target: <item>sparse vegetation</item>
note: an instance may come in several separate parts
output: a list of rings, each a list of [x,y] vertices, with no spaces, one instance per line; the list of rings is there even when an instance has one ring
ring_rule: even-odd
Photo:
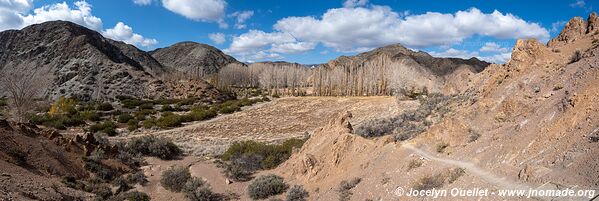
[[[349,201],[353,193],[350,191],[354,188],[361,182],[361,178],[355,178],[349,181],[345,180],[343,180],[339,185],[337,191],[339,195],[339,200],[342,201]]]
[[[220,195],[213,192],[212,191],[210,186],[208,183],[201,179],[196,177],[189,178],[182,190],[184,193],[186,198],[187,198],[191,201],[209,201],[222,200]]]
[[[110,111],[114,109],[113,106],[109,103],[106,102],[102,103],[98,104],[98,105],[96,109],[100,111]]]
[[[481,134],[478,132],[474,130],[470,129],[469,132],[468,138],[468,142],[474,142],[480,138]]]
[[[114,136],[117,134],[116,130],[116,126],[114,122],[110,121],[104,121],[106,122],[96,124],[89,127],[89,131],[93,133],[100,132],[104,133],[110,136]]]
[[[117,118],[117,122],[122,123],[126,123],[135,118],[132,115],[125,113],[122,114],[120,114]]]
[[[411,170],[422,166],[423,164],[422,160],[418,160],[414,159],[410,161],[407,166],[407,170],[405,170],[409,172]]]
[[[570,58],[569,64],[574,63],[580,61],[583,57],[582,51],[578,50],[576,50]]]
[[[159,138],[154,136],[142,136],[144,137],[134,138],[127,142],[124,148],[125,151],[134,155],[141,155],[157,157],[164,160],[170,160],[178,158],[182,154],[182,150],[176,145],[172,142],[163,138]]]
[[[419,95],[417,96],[420,102],[420,106],[415,110],[407,111],[397,116],[390,118],[377,119],[367,122],[356,128],[354,132],[359,135],[365,137],[377,137],[386,135],[395,134],[397,140],[401,141],[408,140],[418,135],[423,132],[436,121],[437,121],[446,115],[445,114],[449,112],[448,104],[454,98],[439,94],[430,94],[426,95]]]
[[[449,148],[449,144],[444,142],[442,142],[437,144],[436,143],[435,149],[437,153],[443,153],[448,146]]]
[[[186,185],[187,181],[191,178],[191,175],[188,168],[184,167],[171,167],[171,168],[163,172],[161,176],[160,182],[162,186],[163,187],[169,191],[178,192],[182,191]]]
[[[302,186],[298,185],[294,185],[294,186],[290,188],[286,198],[286,201],[306,201],[309,196],[309,194]]]
[[[461,168],[456,168],[452,170],[450,170],[447,174],[447,182],[450,184],[454,182],[459,178],[465,174],[465,169]]]
[[[437,174],[433,175],[425,176],[417,180],[415,184],[412,187],[413,189],[418,191],[423,190],[427,190],[435,188],[441,188],[444,184],[445,179],[443,175],[441,174]]]
[[[284,181],[282,177],[272,174],[264,175],[257,178],[248,186],[248,192],[249,196],[253,199],[265,199],[269,197],[283,193],[288,189],[288,185]]]

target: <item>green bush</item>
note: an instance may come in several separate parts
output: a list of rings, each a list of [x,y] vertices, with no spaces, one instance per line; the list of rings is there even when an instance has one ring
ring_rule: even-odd
[[[132,98],[127,98],[122,100],[121,101],[122,106],[129,109],[133,109],[145,103],[144,101],[138,99]]]
[[[150,119],[143,121],[142,126],[147,129],[150,129],[157,126],[156,120],[154,119]]]
[[[158,157],[164,160],[170,160],[178,158],[182,154],[182,150],[176,145],[172,142],[162,138],[158,138],[154,136],[143,136],[145,137],[134,138],[129,141],[125,146],[125,150],[130,153],[134,155],[140,154],[141,155]]]
[[[101,120],[101,116],[95,111],[91,110],[87,110],[83,111],[80,111],[79,114],[83,119],[91,121],[97,121]]]
[[[129,132],[130,131],[134,131],[138,129],[139,127],[139,121],[135,119],[130,119],[127,123]]]
[[[135,118],[131,115],[127,113],[122,113],[124,114],[120,114],[117,118],[117,122],[122,123],[126,123]]]
[[[265,199],[271,196],[278,195],[285,192],[288,188],[288,185],[285,183],[283,178],[279,176],[272,174],[264,175],[254,179],[252,183],[248,187],[248,192],[249,196],[253,199]]]
[[[186,167],[173,167],[163,172],[161,176],[160,182],[163,187],[169,191],[178,192],[182,191],[185,186],[187,182],[191,177],[191,175],[188,168]]]
[[[138,107],[140,108],[138,109],[143,110],[154,110],[154,105],[151,103],[144,103]]]
[[[114,122],[110,121],[105,121],[105,122],[97,124],[90,126],[89,131],[93,133],[102,132],[110,136],[114,136],[117,134],[116,130],[116,126]]]
[[[262,169],[270,169],[274,168],[288,159],[291,155],[293,148],[300,148],[306,140],[300,139],[290,139],[279,145],[269,145],[264,143],[252,141],[246,141],[233,143],[228,149],[222,156],[223,160],[230,161],[230,160],[243,157],[254,156],[261,159],[260,162]]]
[[[109,103],[106,102],[104,103],[97,104],[99,105],[96,107],[97,110],[102,111],[111,111],[115,108]]]
[[[44,114],[42,115],[33,115],[30,119],[31,122],[37,125],[43,125],[49,127],[55,128],[60,130],[64,130],[68,127],[70,127],[79,126],[85,124],[85,122],[81,116],[77,114],[75,115],[56,115],[52,116],[48,114]]]
[[[146,116],[151,115],[156,113],[156,111],[148,109],[144,109],[139,111],[138,111],[134,113],[135,118],[141,121],[141,120],[145,120],[146,118]]]
[[[175,114],[170,113],[170,114],[163,115],[163,116],[159,118],[156,122],[157,126],[164,129],[169,128],[181,126],[182,121],[180,116]]]

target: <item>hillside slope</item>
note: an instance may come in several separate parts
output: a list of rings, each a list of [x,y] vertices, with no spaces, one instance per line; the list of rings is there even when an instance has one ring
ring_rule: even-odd
[[[599,160],[595,159],[599,151],[599,61],[599,33],[593,27],[597,27],[596,15],[592,14],[584,24],[588,27],[573,39],[562,36],[572,32],[571,25],[579,22],[579,17],[570,21],[560,36],[550,42],[548,47],[534,40],[519,40],[514,48],[511,61],[503,65],[491,65],[480,73],[472,75],[462,81],[469,93],[460,93],[474,102],[453,101],[447,116],[409,141],[396,141],[390,136],[367,139],[352,134],[353,130],[346,126],[346,117],[340,117],[313,135],[299,152],[275,171],[294,183],[305,184],[311,193],[311,198],[322,200],[334,199],[338,196],[337,187],[342,180],[350,180],[355,177],[363,179],[354,189],[352,200],[375,199],[407,199],[396,195],[399,186],[406,190],[432,181],[437,189],[450,189],[456,187],[463,189],[476,188],[501,189],[520,186],[541,189],[599,189]],[[522,197],[491,197],[490,200],[527,199]],[[587,196],[561,198],[567,200],[588,200],[592,198]],[[537,197],[546,201],[552,197]],[[456,198],[446,197],[441,200],[451,200]],[[465,171],[462,175],[460,168]]]
[[[7,76],[35,76],[36,86],[42,89],[40,96],[47,96],[52,99],[62,96],[70,96],[77,97],[81,100],[95,100],[112,99],[119,95],[133,96],[143,98],[176,97],[182,93],[176,93],[177,88],[188,89],[192,91],[186,91],[198,96],[219,96],[220,92],[205,82],[191,84],[195,87],[176,87],[181,83],[167,81],[172,71],[158,62],[149,54],[131,45],[105,38],[99,33],[73,23],[64,21],[52,21],[26,27],[21,30],[12,30],[0,32],[0,72]]]

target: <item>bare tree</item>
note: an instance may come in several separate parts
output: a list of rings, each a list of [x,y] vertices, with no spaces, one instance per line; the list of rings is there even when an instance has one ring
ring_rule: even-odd
[[[35,99],[40,93],[44,85],[42,80],[39,80],[37,70],[29,71],[16,70],[12,72],[7,72],[8,70],[4,67],[4,71],[0,71],[0,94],[7,96],[9,107],[9,114],[15,121],[22,122],[28,121],[26,117],[29,112],[33,110],[35,103]]]

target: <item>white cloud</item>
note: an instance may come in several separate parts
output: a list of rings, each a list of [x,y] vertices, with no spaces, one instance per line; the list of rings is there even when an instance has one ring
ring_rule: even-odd
[[[134,5],[135,4],[144,6],[152,4],[153,0],[133,0]]]
[[[481,52],[496,52],[505,53],[510,51],[506,48],[502,47],[498,44],[494,42],[486,42],[480,49]]]
[[[133,29],[129,26],[121,22],[118,22],[113,28],[102,31],[103,35],[109,38],[125,42],[126,43],[138,46],[149,47],[157,44],[159,42],[155,39],[149,39],[144,37],[139,34],[133,32]]]
[[[74,8],[72,8],[65,2],[42,6],[33,10],[33,13],[28,13],[32,6],[31,0],[0,0],[0,31],[8,29],[19,29],[33,24],[37,24],[49,21],[60,20],[69,21],[102,33],[105,37],[123,41],[127,43],[146,47],[154,45],[159,42],[154,39],[149,39],[145,38],[139,34],[133,33],[132,28],[120,22],[113,28],[102,31],[103,27],[102,20],[92,14],[92,6],[85,1],[78,1],[74,3]]]
[[[308,42],[296,42],[294,43],[288,43],[272,44],[270,51],[273,52],[288,54],[294,54],[303,53],[311,50],[315,48],[317,44],[316,43]]]
[[[526,38],[539,38],[546,41],[549,36],[547,30],[534,23],[530,23],[510,14],[503,14],[498,11],[489,14],[485,14],[475,8],[453,14],[446,14],[431,12],[420,15],[409,15],[403,18],[397,13],[385,6],[372,6],[372,8],[341,8],[328,10],[320,19],[312,17],[289,17],[278,21],[274,26],[277,31],[290,33],[300,40],[322,42],[325,46],[334,48],[338,51],[350,51],[355,48],[374,47],[395,43],[399,43],[411,47],[427,47],[441,45],[449,45],[459,43],[468,38],[477,35],[493,37],[503,39]]]
[[[51,5],[42,6],[42,7],[34,9],[33,14],[23,16],[24,26],[46,22],[46,21],[61,20],[70,21],[94,30],[99,31],[102,29],[102,20],[98,17],[91,15],[92,8],[90,4],[84,1],[78,1],[74,3],[75,7],[72,9],[64,2]]]
[[[233,13],[229,16],[237,18],[236,19],[235,29],[244,29],[248,26],[244,24],[246,23],[245,22],[254,15],[254,11],[244,11],[240,12],[238,11]]]
[[[497,63],[505,63],[511,59],[511,52],[505,52],[507,53],[502,53],[494,55],[486,56],[477,57],[480,58],[478,59],[484,60],[488,62]]]
[[[343,6],[349,8],[361,6],[365,6],[368,2],[368,0],[346,0],[343,4]]]
[[[228,26],[224,20],[226,5],[227,7],[227,2],[223,0],[162,0],[162,3],[165,8],[173,12],[181,15],[189,19],[197,21],[212,22],[217,22],[221,28],[227,28]]]
[[[223,44],[226,40],[226,38],[224,34],[222,33],[212,33],[208,35],[209,39],[215,43],[216,44]]]
[[[252,59],[256,60],[273,59],[280,59],[285,58],[280,55],[276,53],[268,53],[264,51],[259,51],[259,52],[251,57]]]
[[[268,33],[262,31],[256,30],[250,30],[250,31],[234,38],[230,46],[227,50],[228,52],[240,54],[243,53],[247,53],[258,52],[262,48],[271,46],[272,44],[293,43],[297,40],[291,35],[287,33],[282,33],[278,32]]]

